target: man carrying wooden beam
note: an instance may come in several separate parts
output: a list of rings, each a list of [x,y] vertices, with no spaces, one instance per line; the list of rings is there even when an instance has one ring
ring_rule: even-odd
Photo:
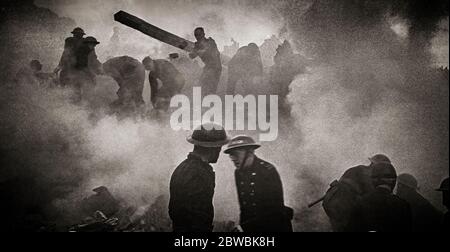
[[[190,57],[193,59],[199,56],[205,65],[202,74],[200,78],[200,84],[202,88],[202,94],[205,95],[214,94],[216,93],[222,71],[222,65],[219,51],[215,42],[212,38],[207,38],[206,39],[204,29],[201,27],[195,29],[194,34],[197,41],[195,44],[194,51],[190,53]]]

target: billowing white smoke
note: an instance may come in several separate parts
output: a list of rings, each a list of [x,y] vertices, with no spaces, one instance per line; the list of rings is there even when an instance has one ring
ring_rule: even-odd
[[[347,168],[361,164],[368,164],[368,157],[377,153],[387,154],[392,160],[399,173],[407,172],[416,176],[426,197],[430,198],[436,206],[440,206],[440,195],[432,191],[448,173],[445,165],[448,161],[446,140],[448,136],[448,86],[440,82],[428,84],[426,92],[419,85],[408,83],[400,66],[393,61],[362,57],[361,59],[353,58],[346,59],[344,64],[339,66],[327,65],[311,68],[309,74],[299,76],[291,85],[292,91],[289,97],[293,105],[293,113],[302,135],[302,140],[297,149],[301,162],[305,164],[304,169],[309,170],[323,182],[338,179]],[[419,99],[418,92],[428,93]],[[327,184],[323,184],[322,191],[326,190]]]

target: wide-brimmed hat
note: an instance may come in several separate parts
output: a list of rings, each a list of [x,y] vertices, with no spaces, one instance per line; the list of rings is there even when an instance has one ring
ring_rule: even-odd
[[[207,123],[200,126],[196,129],[193,132],[188,138],[187,136],[187,141],[192,144],[198,146],[209,148],[221,147],[229,143],[230,140],[226,132],[223,127],[217,124],[211,123]]]
[[[83,43],[90,44],[100,44],[95,37],[89,36],[91,37],[86,37],[83,42]]]

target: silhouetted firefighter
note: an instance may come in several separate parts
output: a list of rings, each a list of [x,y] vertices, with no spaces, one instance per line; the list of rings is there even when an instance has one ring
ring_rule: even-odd
[[[213,229],[213,223],[214,213],[213,200],[215,185],[215,174],[210,164],[216,163],[219,157],[222,146],[226,145],[229,141],[225,130],[220,126],[213,124],[205,124],[195,130],[192,135],[188,138],[188,142],[194,145],[194,150],[188,156],[175,170],[172,175],[170,183],[170,192],[169,213],[173,223],[173,232],[211,232]]]

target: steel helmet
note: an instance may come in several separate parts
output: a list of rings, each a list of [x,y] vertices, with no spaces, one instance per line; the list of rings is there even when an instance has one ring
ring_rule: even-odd
[[[230,140],[226,132],[223,127],[217,124],[211,123],[205,123],[197,128],[193,131],[192,135],[187,138],[187,141],[192,144],[198,146],[209,148],[221,147],[227,144]]]
[[[382,154],[376,154],[378,155],[374,155],[374,156],[369,158],[369,159],[373,164],[384,163],[391,164],[391,161],[386,155]]]
[[[95,37],[89,36],[90,37],[86,37],[83,42],[84,43],[89,44],[87,43],[92,44],[100,44]]]
[[[85,33],[83,29],[79,27],[76,28],[70,33],[75,34],[80,34],[85,35]]]
[[[397,174],[395,168],[395,167],[390,164],[386,163],[380,163],[372,165],[372,172],[371,176],[373,183],[375,187],[382,185],[389,185],[393,189],[395,186],[397,178]]]
[[[229,154],[233,150],[241,148],[256,149],[260,148],[262,146],[258,143],[256,143],[254,139],[248,136],[244,135],[239,135],[241,136],[237,136],[232,139],[224,152],[224,153]]]

